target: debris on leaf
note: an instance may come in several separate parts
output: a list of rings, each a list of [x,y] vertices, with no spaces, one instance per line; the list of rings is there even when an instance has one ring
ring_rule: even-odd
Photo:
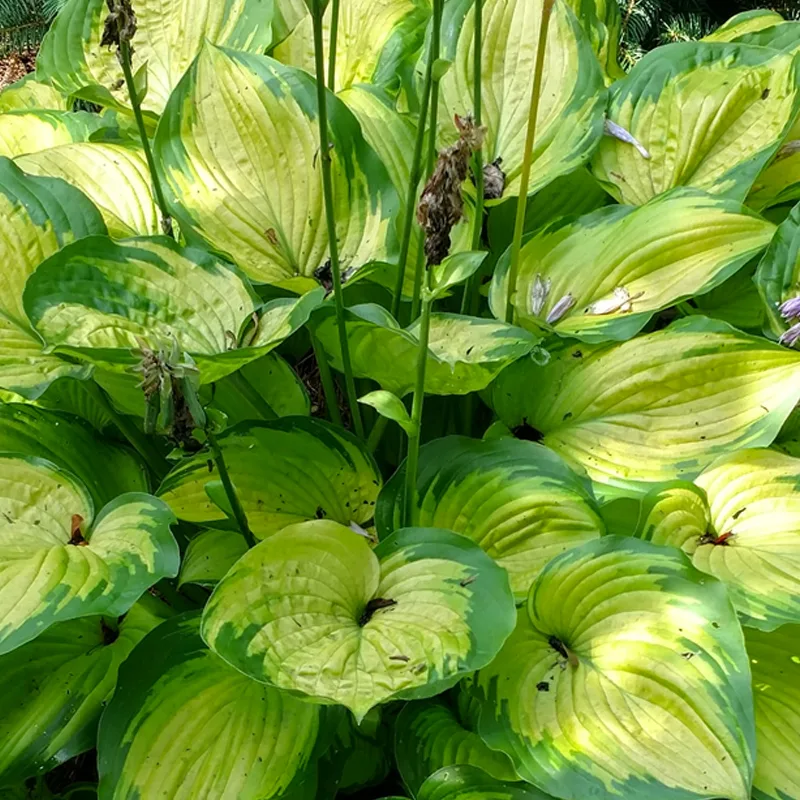
[[[631,133],[621,126],[607,118],[604,123],[604,133],[626,143],[631,144],[644,158],[649,160],[651,156],[649,152]]]
[[[627,288],[622,285],[614,289],[614,290],[611,298],[597,301],[588,307],[584,313],[590,315],[606,315],[619,312],[624,313],[630,313],[633,309],[633,301],[640,298],[644,295],[643,291],[637,293],[631,296]]]
[[[495,200],[503,197],[505,190],[507,175],[501,168],[502,158],[499,157],[492,162],[483,166],[484,188],[484,200]]]
[[[550,291],[551,283],[550,278],[544,279],[541,274],[537,274],[532,288],[530,300],[531,312],[533,316],[538,316],[543,309]]]

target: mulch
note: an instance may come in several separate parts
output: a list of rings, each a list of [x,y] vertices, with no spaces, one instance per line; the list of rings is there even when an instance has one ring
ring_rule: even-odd
[[[19,80],[29,73],[34,71],[37,52],[35,49],[27,49],[20,52],[10,53],[4,56],[0,56],[0,90]]]

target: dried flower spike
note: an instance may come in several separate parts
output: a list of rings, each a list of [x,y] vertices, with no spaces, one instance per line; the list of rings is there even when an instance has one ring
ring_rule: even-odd
[[[477,127],[471,116],[461,117],[455,116],[455,125],[459,132],[459,139],[455,144],[441,151],[434,172],[423,190],[417,213],[417,218],[426,235],[425,250],[427,266],[439,265],[449,253],[451,242],[450,236],[452,229],[463,217],[463,201],[461,187],[468,174],[469,162],[472,153],[482,147],[486,132],[485,127]]]
[[[493,200],[502,198],[505,190],[507,175],[501,168],[502,158],[498,158],[483,167],[484,183],[484,200]]]
[[[101,46],[120,46],[121,41],[131,42],[137,30],[137,19],[130,0],[106,0],[109,11],[105,21],[101,42]]]

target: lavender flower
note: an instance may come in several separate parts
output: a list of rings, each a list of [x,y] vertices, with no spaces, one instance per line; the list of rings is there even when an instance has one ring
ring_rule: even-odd
[[[568,293],[560,299],[546,317],[546,322],[552,325],[562,318],[575,304],[575,299],[571,293]]]
[[[606,119],[604,125],[604,133],[626,143],[631,144],[644,158],[649,160],[651,156],[648,150],[629,132],[621,126],[609,119]]]
[[[780,314],[785,320],[796,319],[800,319],[800,296],[784,301],[779,307]]]
[[[794,347],[800,339],[800,323],[797,323],[783,334],[780,338],[779,343],[790,348]]]

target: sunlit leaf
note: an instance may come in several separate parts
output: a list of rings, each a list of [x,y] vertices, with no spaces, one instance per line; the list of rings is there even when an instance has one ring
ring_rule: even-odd
[[[609,347],[564,343],[544,368],[526,359],[506,369],[489,389],[489,399],[502,421],[511,428],[521,427],[568,460],[585,468],[593,479],[608,486],[596,488],[602,493],[613,488],[640,491],[642,481],[660,482],[679,478],[692,479],[717,457],[744,447],[769,446],[800,397],[800,355],[761,338],[748,336],[720,322],[694,317],[679,321],[664,330]]]
[[[68,107],[66,98],[51,87],[35,80],[35,75],[31,73],[0,91],[0,113],[15,111],[42,109],[66,111]]]
[[[541,445],[509,439],[486,441],[451,436],[428,443],[421,448],[417,484],[415,524],[452,530],[471,538],[508,571],[513,591],[518,600],[524,599],[534,579],[549,560],[568,549],[601,536],[604,531],[588,481],[574,473],[561,458]],[[399,526],[405,499],[405,469],[401,468],[387,484],[380,497],[376,513],[378,534],[384,538]]]
[[[19,110],[0,114],[0,156],[11,158],[75,142],[85,142],[95,132],[107,124],[103,117],[85,112],[74,112],[51,110]]]
[[[737,37],[771,27],[784,21],[782,16],[775,11],[764,9],[757,9],[742,12],[733,16],[709,34],[703,37],[703,41],[727,42],[734,41]]]
[[[182,561],[179,579],[179,584],[195,583],[207,587],[215,586],[234,564],[248,550],[244,537],[237,531],[209,530],[201,533],[190,541]]]
[[[347,525],[353,522],[363,525],[371,520],[381,481],[377,466],[362,444],[350,434],[323,421],[301,417],[289,417],[269,423],[242,423],[219,436],[219,442],[230,474],[254,534],[262,539],[287,526],[306,520],[325,518]],[[192,522],[218,525],[225,522],[226,516],[212,500],[220,495],[216,468],[205,453],[183,460],[167,477],[159,490],[160,496],[169,504],[178,518]]]
[[[360,721],[372,707],[396,697],[415,698],[431,696],[456,683],[464,675],[490,662],[514,626],[513,602],[506,575],[478,546],[458,534],[435,529],[404,528],[372,550],[366,539],[336,523],[320,520],[289,527],[256,546],[241,558],[215,590],[204,611],[202,634],[214,651],[250,677],[325,702],[346,705]]]
[[[530,192],[536,191],[558,177],[585,163],[602,134],[605,94],[602,75],[590,44],[571,10],[562,2],[554,7],[548,38],[539,111]],[[527,125],[531,82],[538,43],[542,0],[485,0],[483,8],[483,37],[482,83],[484,103],[483,122],[489,129],[483,155],[489,163],[501,157],[503,170],[507,175],[506,196],[518,195]],[[472,0],[455,0],[445,4],[443,28],[443,55],[454,63],[441,82],[440,136],[445,141],[452,139],[454,132],[452,121],[454,114],[464,115],[473,109],[474,75],[473,65],[474,7]]]
[[[643,800],[659,797],[749,799],[755,753],[755,737],[749,666],[741,630],[723,585],[694,569],[682,553],[629,538],[610,536],[582,546],[551,561],[532,587],[527,614],[522,610],[516,630],[494,662],[476,675],[474,690],[483,702],[479,728],[488,744],[509,754],[521,775],[543,789],[572,800],[591,796]]]
[[[304,787],[308,793],[300,796],[314,797],[314,764],[323,713],[317,706],[301,702],[273,688],[255,682],[228,666],[204,645],[198,634],[199,616],[188,613],[160,625],[137,646],[120,671],[118,689],[102,717],[98,739],[101,796],[110,800],[132,800],[156,795],[217,798],[234,797],[240,800],[266,800],[280,796],[284,790]]]
[[[768,245],[775,229],[771,223],[743,210],[739,202],[690,190],[676,189],[639,207],[611,205],[568,223],[559,221],[530,238],[522,249],[514,300],[518,323],[538,333],[552,326],[557,333],[591,342],[628,339],[635,335],[656,312],[689,297],[706,293],[731,276]],[[504,319],[508,286],[509,252],[505,253],[494,275],[490,299],[494,315]],[[572,298],[572,306],[560,315],[556,309],[566,295]]]
[[[608,117],[631,133],[651,155],[647,160],[630,144],[609,136],[604,137],[592,163],[594,173],[621,202],[639,204],[675,186],[687,185],[743,201],[762,169],[776,153],[800,109],[800,58],[762,48],[716,42],[684,42],[661,47],[643,57],[626,78],[612,87]]]
[[[206,46],[170,99],[156,138],[156,151],[162,165],[172,205],[183,229],[209,242],[216,250],[226,253],[254,280],[302,289],[312,286],[313,273],[325,264],[329,250],[324,210],[315,83],[309,74],[269,59]],[[355,116],[335,97],[329,97],[328,107],[337,236],[343,269],[358,268],[369,262],[386,260],[397,199],[386,170],[362,137]]]

